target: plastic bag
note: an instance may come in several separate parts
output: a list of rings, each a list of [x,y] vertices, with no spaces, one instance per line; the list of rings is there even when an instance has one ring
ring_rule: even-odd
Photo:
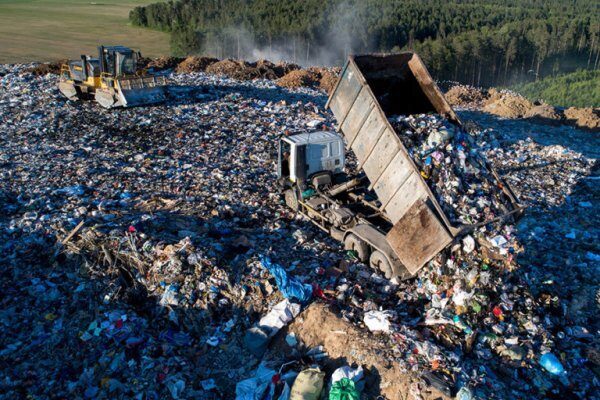
[[[563,366],[555,355],[551,353],[546,353],[541,356],[539,361],[540,365],[550,373],[554,375],[561,375],[566,373]]]
[[[257,326],[251,327],[246,333],[244,340],[246,346],[256,357],[262,357],[270,340],[278,331],[289,323],[300,313],[301,305],[292,303],[287,299],[279,303],[266,315],[261,318]]]
[[[287,273],[281,265],[272,262],[269,257],[261,256],[260,259],[263,266],[274,276],[279,289],[285,298],[294,299],[306,304],[312,297],[312,286],[308,284],[304,284],[293,278],[288,277]]]
[[[329,394],[329,400],[359,400],[360,397],[354,383],[351,379],[343,378],[333,383],[332,387]]]
[[[315,368],[310,368],[300,372],[292,387],[290,400],[318,400],[320,396],[323,386],[323,381],[325,373]]]
[[[262,398],[271,381],[272,378],[276,371],[269,368],[261,363],[258,367],[254,377],[238,382],[236,386],[236,400],[258,400]]]
[[[369,311],[364,314],[364,322],[365,324],[371,332],[376,332],[381,331],[386,332],[390,332],[391,325],[388,319],[389,317],[389,313],[385,311],[380,311],[372,310],[374,311]]]
[[[362,366],[358,366],[357,368],[352,368],[348,366],[344,366],[336,369],[333,373],[331,379],[331,383],[333,384],[338,381],[344,378],[348,378],[354,382],[358,382],[363,377],[364,373]]]

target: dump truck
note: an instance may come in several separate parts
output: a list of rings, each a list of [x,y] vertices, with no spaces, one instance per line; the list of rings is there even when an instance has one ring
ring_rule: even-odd
[[[418,54],[407,52],[398,54],[350,56],[342,70],[339,79],[326,104],[337,120],[337,132],[306,132],[280,138],[278,148],[278,180],[285,204],[308,218],[320,228],[344,244],[345,249],[355,251],[358,258],[384,274],[388,278],[407,279],[414,276],[426,263],[457,238],[476,227],[473,225],[454,225],[444,212],[407,150],[388,120],[388,116],[436,113],[460,127],[462,123],[432,79]],[[496,219],[519,213],[521,209],[514,194],[508,185],[502,184],[503,190],[510,201],[510,211]],[[358,170],[352,174],[345,172],[347,148],[353,152],[358,163]],[[487,165],[495,178],[500,182],[500,177]]]
[[[142,57],[140,53],[123,46],[99,46],[97,59],[87,55],[82,55],[80,60],[72,60],[62,65],[58,86],[61,93],[70,100],[83,100],[94,99],[102,106],[106,108],[139,106],[162,102],[166,99],[167,91],[166,81],[164,77],[147,74],[144,70],[138,68],[138,60]]]

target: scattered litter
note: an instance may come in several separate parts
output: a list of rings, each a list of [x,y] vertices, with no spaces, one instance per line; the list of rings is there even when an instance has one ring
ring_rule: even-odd
[[[374,310],[364,313],[364,322],[370,331],[375,332],[384,332],[389,333],[391,325],[389,319],[389,313],[384,311],[379,311]]]

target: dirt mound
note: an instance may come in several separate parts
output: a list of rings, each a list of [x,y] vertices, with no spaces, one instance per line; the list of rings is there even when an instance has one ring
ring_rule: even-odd
[[[319,74],[313,71],[309,70],[300,69],[298,70],[294,70],[288,73],[281,78],[277,80],[276,85],[283,87],[291,88],[306,87],[311,87],[316,86],[319,82],[320,78]]]
[[[235,73],[244,66],[239,63],[240,62],[230,59],[225,59],[212,64],[206,68],[206,72],[212,74],[219,75],[223,75],[230,76]]]
[[[455,85],[448,90],[445,95],[446,99],[451,106],[468,107],[481,107],[485,101],[490,97],[487,91],[467,85]]]
[[[241,80],[251,80],[261,78],[261,73],[256,67],[251,64],[244,61],[239,61],[230,59],[226,59],[213,63],[206,68],[206,72],[210,74],[221,75],[227,76],[234,79]]]
[[[42,76],[48,74],[56,74],[56,75],[60,74],[61,66],[69,61],[64,59],[55,62],[51,62],[47,63],[39,64],[30,68],[26,69],[26,72],[32,73],[34,75],[38,76]]]
[[[330,94],[331,92],[334,88],[338,80],[339,75],[340,74],[333,71],[324,71],[321,76],[320,82],[319,83],[319,87],[325,91],[326,93]]]
[[[154,70],[158,71],[175,68],[184,60],[183,58],[168,56],[163,56],[165,57],[160,57],[152,60],[144,67],[148,69],[152,68]]]
[[[498,91],[495,89],[489,89],[490,98],[484,103],[483,111],[506,118],[520,118],[522,117],[533,108],[533,104],[528,100],[522,96],[514,92],[508,91]]]
[[[524,118],[528,118],[537,120],[541,120],[547,122],[553,122],[551,121],[560,122],[563,117],[561,111],[550,105],[543,103],[532,106],[532,108],[525,113]]]
[[[260,75],[261,78],[265,79],[274,80],[282,76],[283,72],[273,63],[267,60],[258,60],[257,62],[250,64],[251,67],[256,69]]]
[[[600,108],[581,108],[571,107],[564,111],[565,118],[571,123],[578,127],[592,130],[596,131],[600,130]]]
[[[292,71],[301,69],[302,68],[298,65],[293,63],[284,62],[280,62],[275,65],[274,70],[277,74],[279,78],[283,77],[284,76]]]
[[[317,75],[319,82],[319,88],[323,90],[327,93],[330,93],[336,85],[339,75],[342,69],[338,67],[311,67],[306,70]]]
[[[441,399],[449,399],[443,393],[432,387],[428,387],[409,373],[405,373],[398,364],[389,362],[388,354],[394,346],[386,346],[381,339],[368,332],[361,331],[354,326],[338,316],[334,311],[322,304],[314,303],[303,312],[285,329],[277,336],[266,357],[275,359],[282,354],[289,354],[293,350],[285,341],[286,334],[294,333],[296,338],[306,347],[311,348],[322,346],[328,357],[324,362],[324,369],[327,375],[340,366],[355,364],[363,366],[365,373],[365,387],[363,393],[368,398],[376,398],[380,394],[391,400],[398,400],[408,398],[412,387],[418,384],[421,388],[420,394],[424,400]]]
[[[177,65],[175,73],[181,73],[204,72],[207,68],[209,66],[219,61],[217,58],[210,57],[206,57],[190,56]]]

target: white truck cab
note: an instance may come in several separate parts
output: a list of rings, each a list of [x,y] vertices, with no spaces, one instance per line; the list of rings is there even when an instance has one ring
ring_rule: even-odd
[[[342,172],[345,165],[345,153],[343,140],[341,136],[334,132],[328,131],[318,131],[286,136],[282,136],[279,141],[278,158],[278,177],[288,179],[292,182],[305,181],[320,172],[329,172],[334,175]]]

